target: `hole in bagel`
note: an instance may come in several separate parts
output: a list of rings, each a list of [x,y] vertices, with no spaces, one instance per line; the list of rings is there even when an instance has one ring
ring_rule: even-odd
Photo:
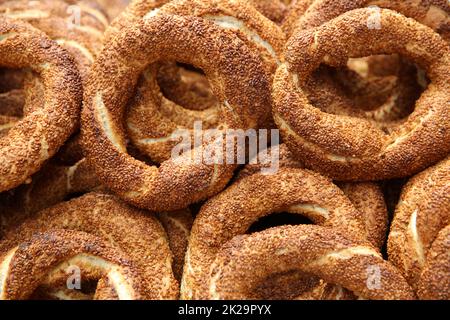
[[[398,55],[375,55],[367,57],[349,59],[346,66],[334,67],[323,64],[311,75],[305,86],[305,91],[312,105],[327,113],[339,115],[347,115],[371,120],[382,130],[387,133],[391,132],[397,125],[405,121],[410,114],[414,111],[415,103],[430,82],[425,73],[405,58]]]
[[[212,92],[210,84],[203,71],[203,70],[189,64],[169,62],[167,63],[163,63],[158,72],[157,78],[161,91],[166,98],[187,109],[192,110],[204,110],[218,105],[219,101]]]
[[[15,89],[21,89],[23,88],[24,80],[24,73],[22,69],[2,68],[0,68],[0,93],[4,93]]]
[[[0,138],[8,133],[10,129],[14,127],[23,117],[44,105],[44,89],[43,84],[39,75],[29,69],[22,69],[0,68]]]
[[[68,289],[65,284],[51,286],[43,285],[38,287],[31,296],[29,300],[89,300],[93,300],[98,284],[98,279],[82,279],[81,282],[80,289]]]
[[[257,221],[251,225],[247,232],[249,234],[256,232],[258,232],[274,227],[286,225],[312,224],[313,222],[309,219],[303,215],[286,212],[282,212],[280,213],[274,213],[267,216],[261,218]]]

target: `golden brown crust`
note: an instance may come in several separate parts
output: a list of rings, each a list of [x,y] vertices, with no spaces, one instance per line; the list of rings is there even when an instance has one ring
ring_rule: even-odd
[[[382,66],[389,62],[390,58],[381,56],[356,59],[351,59],[350,64],[363,66],[363,73],[369,73],[364,76],[346,68],[337,68],[339,79],[325,79],[330,76],[322,72],[314,74],[304,87],[308,97],[312,103],[323,111],[337,115],[344,115],[368,119],[385,132],[392,132],[412,111],[414,103],[419,98],[420,88],[416,80],[416,68],[402,61],[396,63],[403,68],[398,71],[391,73],[398,67],[385,69],[391,72],[387,74],[371,76],[370,73],[376,61],[376,65]],[[344,0],[332,1],[324,0],[306,4],[304,0],[294,4],[290,18],[286,23],[285,29],[289,29],[289,34],[293,33],[293,29],[301,30],[316,27],[350,10],[371,5],[376,5],[378,1],[348,1]],[[438,0],[431,4],[427,1],[418,2],[392,1],[379,1],[380,7],[385,7],[397,10],[405,15],[423,21],[426,11],[433,12],[436,4],[444,8],[443,1]],[[346,91],[341,92],[337,82],[349,83],[350,97]],[[373,11],[372,15],[375,20],[378,16],[378,11]],[[371,110],[367,110],[367,106],[375,106]],[[292,22],[297,22],[297,26]]]
[[[417,294],[421,299],[428,300],[450,300],[450,272],[448,267],[450,260],[450,224],[439,232],[430,249],[427,256],[427,261],[424,267],[419,281]]]
[[[388,221],[388,214],[383,194],[381,189],[377,184],[369,182],[350,183],[334,182],[344,193],[350,200],[357,210],[363,214],[367,232],[367,239],[376,247],[381,249],[385,242],[387,233]],[[238,174],[237,180],[256,174],[261,174],[263,168],[269,168],[273,165],[271,156],[277,154],[278,168],[292,168],[305,169],[304,165],[299,161],[294,158],[291,152],[285,144],[281,144],[259,154],[257,163],[252,163],[245,166]]]
[[[219,102],[212,92],[209,82],[201,71],[197,70],[191,70],[186,66],[179,65],[175,63],[166,63],[158,71],[157,80],[163,94],[170,100],[187,109],[194,110],[203,110],[211,108],[218,105]]]
[[[172,149],[180,143],[181,137],[173,137],[173,133],[177,130],[189,130],[193,139],[193,130],[195,121],[202,121],[203,129],[226,127],[220,112],[226,102],[222,101],[208,109],[199,111],[186,109],[167,99],[161,94],[156,75],[158,71],[157,65],[152,65],[144,74],[139,81],[137,93],[134,100],[130,103],[127,121],[127,126],[131,141],[142,152],[155,161],[160,163],[170,158]],[[285,38],[281,29],[256,11],[253,7],[244,1],[236,0],[175,0],[157,9],[139,12],[139,17],[144,19],[161,14],[174,14],[184,16],[197,16],[213,23],[220,28],[236,35],[250,48],[261,57],[268,78],[272,77],[278,66],[285,42]],[[217,94],[217,89],[213,80],[209,79],[212,86],[212,91]],[[257,125],[266,126],[267,115]],[[271,88],[265,88],[264,92],[269,92]],[[260,99],[256,95],[253,99]]]
[[[289,147],[297,158],[304,161],[306,165],[335,179],[348,181],[363,180],[377,180],[408,176],[421,170],[446,156],[450,149],[450,121],[448,106],[450,51],[447,44],[439,36],[423,25],[389,10],[380,10],[382,29],[368,29],[367,20],[371,14],[370,9],[360,9],[349,12],[318,28],[297,33],[290,39],[286,56],[286,64],[279,68],[274,83],[274,117]],[[325,114],[310,104],[302,88],[306,80],[322,61],[333,66],[341,66],[347,63],[348,56],[362,57],[381,53],[388,54],[399,53],[413,60],[426,70],[432,82],[417,102],[415,110],[402,125],[397,126],[392,133],[387,134],[364,119]]]
[[[97,10],[86,5],[78,4],[76,7],[79,12],[70,12],[75,9],[62,1],[49,0],[32,2],[20,0],[9,1],[0,5],[0,10],[5,16],[22,20],[27,22],[45,33],[73,56],[77,64],[82,79],[85,80],[89,72],[90,67],[102,46],[103,32],[108,25],[108,20],[102,13]]]
[[[450,158],[447,159],[417,175],[410,180],[403,189],[395,214],[388,240],[388,248],[389,260],[400,269],[413,288],[417,290],[423,273],[427,273],[426,278],[430,285],[429,289],[422,289],[426,291],[424,298],[429,298],[432,294],[436,297],[448,295],[450,291],[446,291],[444,286],[433,293],[431,289],[440,278],[446,274],[438,272],[439,268],[437,265],[447,259],[444,265],[448,268],[448,255],[439,254],[448,244],[442,239],[435,244],[438,233],[450,224]],[[429,272],[428,265],[436,272]],[[447,231],[443,231],[442,238]]]
[[[260,59],[236,38],[200,18],[159,15],[123,29],[106,47],[94,65],[86,90],[82,121],[84,149],[89,162],[94,168],[101,182],[128,201],[138,206],[157,211],[176,210],[206,198],[220,191],[231,177],[234,165],[213,165],[189,163],[190,154],[184,154],[179,158],[166,161],[158,168],[148,166],[130,157],[126,152],[125,136],[121,121],[124,116],[126,102],[133,93],[138,76],[144,71],[146,67],[162,58],[191,64],[204,70],[219,91],[215,94],[223,101],[228,101],[227,108],[223,109],[224,120],[230,128],[247,128],[256,126],[259,121],[267,116],[267,107],[270,103],[270,97],[262,91],[267,87],[268,79],[264,76]],[[118,70],[113,75],[111,69]]]
[[[179,211],[159,214],[157,215],[167,233],[170,248],[173,254],[173,264],[172,268],[174,273],[175,278],[179,281],[181,281],[183,271],[185,256],[187,249],[190,233],[194,219],[189,209]]]
[[[336,183],[350,200],[357,210],[363,214],[366,229],[367,239],[377,248],[381,249],[385,243],[387,235],[388,223],[388,214],[383,194],[380,188],[377,184],[369,182],[362,182],[360,183]]]
[[[28,115],[13,127],[6,136],[0,139],[0,157],[1,161],[0,174],[0,191],[4,191],[15,187],[26,181],[33,174],[39,170],[46,160],[50,158],[73,132],[77,127],[82,95],[80,78],[73,61],[66,52],[42,33],[25,23],[5,17],[0,17],[0,32],[1,36],[0,53],[2,64],[15,68],[29,67],[40,74],[47,89],[47,100],[52,102]]]
[[[29,298],[41,283],[53,282],[54,278],[61,279],[69,277],[66,273],[67,266],[73,266],[78,264],[85,277],[92,277],[106,281],[110,290],[98,290],[95,298],[104,300],[111,299],[112,291],[122,300],[146,299],[146,294],[144,285],[145,279],[122,252],[113,247],[100,238],[81,232],[69,230],[53,230],[43,233],[34,233],[30,239],[24,240],[16,247],[7,252],[0,260],[0,280],[2,284],[0,295],[0,300],[23,300]]]
[[[284,2],[279,0],[251,0],[247,1],[256,8],[261,13],[272,21],[278,24],[282,23],[288,11],[288,8]]]
[[[359,239],[367,239],[363,216],[352,204],[342,191],[329,180],[315,173],[300,169],[282,168],[275,174],[271,175],[255,174],[240,180],[202,206],[201,210],[194,223],[191,233],[183,277],[181,293],[182,298],[197,299],[205,299],[206,288],[209,268],[219,248],[235,236],[246,233],[251,225],[259,219],[272,213],[281,212],[287,212],[304,215],[317,224],[332,228],[344,229],[348,233]]]
[[[144,280],[143,284],[145,291],[141,294],[147,299],[176,299],[178,294],[178,287],[172,272],[172,256],[164,229],[156,218],[147,212],[130,207],[113,196],[96,193],[92,193],[58,205],[35,214],[17,226],[7,231],[3,240],[0,244],[0,253],[5,253],[32,236],[35,232],[45,232],[57,229],[65,229],[85,232],[102,239],[115,249],[124,252],[129,258],[131,265],[138,270]]]
[[[0,206],[0,215],[3,221],[0,224],[0,229],[8,229],[10,225],[18,223],[34,213],[57,204],[72,196],[87,193],[96,190],[102,189],[93,171],[87,164],[86,160],[84,159],[72,165],[62,165],[54,163],[48,163],[36,174],[32,176],[29,184],[23,185],[14,190],[13,195],[7,199],[3,200]]]
[[[396,11],[406,16],[414,19],[432,28],[443,36],[447,41],[450,40],[450,4],[445,0],[421,0],[415,1],[393,0],[317,0],[310,6],[305,14],[298,19],[293,29],[307,29],[319,26],[326,22],[331,20],[347,12],[355,9],[373,6],[374,7],[389,9]]]
[[[298,20],[303,16],[304,16],[308,9],[315,0],[296,0],[291,5],[289,10],[286,16],[283,21],[282,26],[283,30],[288,38],[292,35],[295,30],[297,26]]]
[[[385,260],[371,247],[337,230],[330,231],[330,229],[317,226],[284,226],[270,229],[256,234],[236,237],[222,247],[212,264],[207,293],[210,299],[254,299],[253,288],[262,280],[271,274],[296,269],[315,275],[328,281],[342,286],[354,292],[358,296],[368,299],[414,299],[414,293],[406,281],[395,267]],[[368,272],[369,268],[377,268],[379,272],[379,286],[371,286]]]

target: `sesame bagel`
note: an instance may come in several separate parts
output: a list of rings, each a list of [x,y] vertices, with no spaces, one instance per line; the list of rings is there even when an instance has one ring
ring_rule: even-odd
[[[359,297],[367,299],[380,299],[407,300],[414,299],[414,293],[400,273],[393,265],[383,259],[379,253],[371,247],[339,231],[317,226],[287,226],[274,228],[250,235],[236,237],[222,247],[216,257],[211,267],[207,293],[210,299],[258,299],[252,293],[253,288],[262,280],[271,274],[296,269],[322,278],[332,283],[339,284],[355,293]],[[368,271],[375,268],[379,271],[379,278],[373,284]]]
[[[349,199],[357,210],[365,217],[363,219],[366,226],[367,239],[377,248],[381,248],[384,244],[386,240],[388,224],[388,215],[385,200],[381,188],[375,183],[370,182],[344,183],[335,181],[334,183],[340,188]],[[269,169],[273,161],[272,157],[276,155],[276,168],[282,168],[305,169],[304,165],[293,157],[292,153],[285,144],[280,144],[258,154],[256,159],[254,159],[238,173],[237,180],[243,179],[254,174],[264,174],[264,169]]]
[[[280,24],[282,23],[288,11],[288,6],[283,1],[279,0],[250,0],[249,3],[265,16],[275,23]]]
[[[32,215],[14,228],[8,229],[0,246],[0,254],[3,254],[3,259],[7,258],[12,249],[23,243],[24,239],[29,239],[36,233],[54,232],[53,230],[63,229],[87,233],[105,242],[117,252],[124,252],[129,262],[139,273],[143,280],[141,284],[144,290],[140,291],[144,299],[175,299],[178,294],[178,287],[172,272],[172,256],[164,229],[159,222],[153,215],[131,207],[127,205],[113,196],[99,193],[91,193],[64,203],[59,204],[53,207]],[[66,240],[70,242],[76,239],[70,238]],[[48,269],[40,271],[46,274]],[[21,282],[28,281],[21,278]]]
[[[228,128],[248,128],[255,127],[267,116],[270,99],[267,91],[264,95],[264,89],[268,87],[268,80],[264,73],[260,59],[237,37],[220,29],[211,23],[195,17],[184,17],[161,14],[126,28],[112,41],[107,44],[94,65],[85,92],[84,107],[82,115],[82,130],[84,149],[88,161],[93,167],[101,182],[130,203],[154,211],[171,211],[186,207],[190,204],[205,199],[221,190],[231,178],[235,165],[206,164],[191,160],[195,150],[163,162],[159,168],[149,166],[129,156],[126,150],[126,136],[122,124],[125,114],[126,101],[133,95],[140,74],[150,65],[161,59],[176,61],[191,64],[204,70],[213,86],[216,95],[222,102],[222,115]],[[118,71],[112,74],[111,68]]]
[[[28,216],[39,211],[55,205],[74,195],[82,194],[101,189],[101,187],[93,171],[87,164],[86,160],[84,159],[72,165],[62,165],[55,163],[49,163],[40,171],[31,178],[31,183],[16,188],[8,200],[5,199],[1,201],[0,210],[0,215],[3,221],[0,224],[0,229],[4,228],[21,221]]]
[[[448,299],[450,292],[448,282],[448,236],[445,241],[450,221],[450,158],[447,159],[417,175],[408,181],[402,192],[395,214],[388,240],[388,252],[390,261],[401,270],[405,277],[414,289],[423,288],[417,293],[419,297],[427,299],[443,298]],[[439,289],[436,289],[436,282],[440,282]],[[442,229],[442,234],[438,235]]]
[[[191,233],[183,277],[181,295],[185,299],[206,299],[208,272],[216,254],[220,247],[235,236],[245,234],[252,224],[261,218],[277,212],[287,212],[306,216],[314,223],[328,227],[329,229],[336,228],[343,230],[357,238],[366,240],[368,237],[362,213],[358,211],[340,189],[329,180],[315,173],[300,169],[282,168],[275,174],[271,175],[255,174],[239,180],[217,196],[211,199],[203,205],[194,223]]]
[[[413,20],[389,10],[381,10],[381,29],[369,29],[366,23],[372,12],[368,9],[360,9],[348,12],[317,28],[296,33],[289,41],[285,64],[278,69],[273,88],[274,104],[274,117],[288,146],[295,156],[311,168],[340,181],[377,180],[409,176],[440,160],[447,155],[450,149],[450,120],[448,110],[448,100],[450,69],[450,50],[444,40],[430,29]],[[415,110],[406,121],[387,134],[366,120],[358,118],[326,114],[310,104],[302,88],[310,75],[323,62],[333,66],[345,65],[349,57],[362,57],[377,54],[392,54],[399,53],[409,58],[427,71],[432,82],[416,103]],[[340,39],[333,42],[329,39]]]
[[[138,86],[138,93],[128,107],[127,128],[131,141],[140,151],[148,156],[153,160],[160,163],[170,158],[172,149],[180,143],[181,137],[173,135],[176,130],[189,130],[194,137],[193,127],[196,122],[201,121],[203,130],[223,127],[225,125],[220,110],[224,108],[217,102],[205,110],[198,110],[186,109],[166,98],[161,94],[157,79],[158,65],[152,65],[144,74]],[[197,16],[213,23],[220,28],[236,35],[250,48],[261,57],[267,78],[271,78],[278,67],[285,42],[283,31],[244,1],[236,0],[175,0],[161,7],[146,12],[141,18],[145,19],[162,14],[175,14],[185,16]],[[257,125],[267,126],[267,116]],[[266,88],[264,92],[269,92],[271,88]],[[211,83],[214,91],[214,83]]]
[[[77,127],[82,96],[81,81],[75,64],[68,54],[44,34],[28,24],[2,16],[0,20],[0,32],[1,36],[0,49],[0,63],[11,68],[22,68],[29,67],[40,75],[46,89],[45,105],[26,116],[9,130],[8,134],[0,139],[0,159],[2,159],[0,167],[0,191],[9,190],[25,182],[29,177],[40,169],[45,162],[55,154],[58,149],[69,137]]]
[[[72,14],[78,14],[77,21],[71,21],[70,6],[64,2],[59,0],[32,2],[20,0],[13,0],[0,4],[0,13],[6,16],[28,22],[36,28],[44,32],[53,40],[70,53],[75,60],[82,79],[85,80],[96,55],[101,50],[103,38],[103,32],[108,25],[108,20],[102,13],[86,5],[78,4],[76,9],[80,11]]]
[[[307,96],[313,105],[328,113],[361,118],[368,120],[385,132],[390,133],[412,112],[416,100],[420,97],[421,89],[417,79],[417,67],[396,56],[377,55],[364,58],[349,59],[347,65],[339,66],[336,71],[331,68],[323,67],[314,72],[304,87]],[[322,1],[306,4],[302,1],[295,4],[286,22],[286,28],[301,30],[316,27],[352,9],[358,8],[357,2],[334,1],[324,1],[325,6],[318,4]],[[387,1],[393,5],[400,12],[410,17],[420,18],[418,14],[410,14],[415,10],[408,7],[415,7],[417,3],[395,1],[391,2]],[[366,25],[377,27],[379,8],[374,7]],[[320,20],[315,17],[323,13],[323,17],[327,16],[330,7],[340,7],[340,13],[327,19]],[[297,29],[292,23],[298,22]],[[310,21],[310,23],[301,23],[305,21]],[[427,82],[423,85],[426,89]],[[293,33],[292,29],[289,34]]]
[[[315,0],[296,0],[291,4],[290,8],[285,17],[282,24],[282,28],[288,38],[291,36],[297,27],[298,20],[306,13],[308,9]]]
[[[290,299],[295,297],[297,299],[324,299],[328,300],[333,299],[356,299],[354,295],[341,287],[328,284],[321,279],[313,278],[300,272],[289,271],[281,274],[275,274],[260,284],[256,290],[257,294],[264,299]],[[373,183],[336,183],[340,188],[351,201],[355,208],[364,216],[363,220],[365,224],[367,239],[377,248],[381,248],[385,243],[388,220],[386,206],[383,195],[379,187]],[[262,152],[239,172],[237,179],[239,180],[254,174],[260,174],[271,165],[272,156],[276,155],[277,168],[304,168],[303,164],[295,160],[292,156],[287,146],[283,144]]]
[[[444,0],[422,0],[414,1],[392,0],[319,0],[312,3],[305,14],[298,18],[293,29],[306,29],[316,27],[341,15],[352,10],[367,7],[373,8],[372,14],[378,14],[377,11],[382,8],[396,11],[406,16],[414,19],[438,32],[442,37],[448,41],[450,40],[450,5],[448,1]]]
[[[145,299],[146,295],[143,285],[144,279],[130,263],[126,255],[112,247],[100,238],[85,233],[68,230],[53,230],[45,233],[36,233],[29,240],[25,240],[18,246],[5,253],[0,259],[0,281],[2,285],[0,289],[0,300],[23,300],[31,297],[40,284],[46,285],[52,282],[60,282],[67,278],[67,266],[82,266],[83,276],[87,279],[99,279],[99,285],[93,295],[93,299],[110,300],[114,299],[127,300]],[[57,297],[63,298],[64,293],[60,291],[55,291],[51,293]]]

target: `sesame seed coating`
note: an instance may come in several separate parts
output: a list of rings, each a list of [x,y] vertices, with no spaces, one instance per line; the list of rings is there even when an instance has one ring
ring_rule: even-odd
[[[0,157],[2,161],[0,167],[0,191],[9,190],[21,184],[41,168],[45,161],[52,157],[60,147],[77,128],[82,96],[82,90],[79,74],[72,58],[54,42],[41,32],[26,23],[1,16],[0,21],[0,32],[1,36],[0,49],[1,64],[13,68],[29,67],[40,74],[46,89],[45,105],[22,119],[5,136],[0,139]]]
[[[84,106],[82,116],[82,129],[84,150],[89,162],[94,168],[101,182],[125,199],[137,206],[156,211],[177,210],[214,194],[222,189],[231,177],[235,165],[220,165],[194,164],[186,158],[190,154],[183,154],[180,159],[171,159],[162,163],[159,168],[149,166],[129,156],[125,151],[125,135],[122,123],[126,102],[133,93],[139,74],[150,64],[162,58],[188,63],[201,68],[213,79],[214,87],[219,88],[218,97],[223,101],[228,100],[228,108],[224,108],[223,117],[229,128],[247,128],[257,126],[259,119],[267,118],[267,108],[270,104],[270,96],[260,94],[267,85],[267,79],[261,71],[262,66],[259,57],[247,48],[242,41],[210,23],[198,18],[167,15],[159,15],[126,28],[114,40],[107,44],[94,65],[85,93]]]
[[[298,32],[287,42],[286,63],[278,68],[273,88],[274,105],[274,117],[288,146],[296,158],[302,161],[310,168],[341,181],[363,181],[387,179],[411,175],[444,158],[450,150],[449,86],[450,72],[450,51],[446,42],[429,28],[390,10],[382,9],[380,15],[381,29],[368,29],[367,22],[371,14],[370,9],[358,9],[346,13],[316,29],[311,29]],[[310,104],[302,88],[306,80],[322,62],[335,66],[344,65],[350,57],[362,57],[375,54],[392,54],[399,53],[411,59],[427,71],[431,83],[416,103],[415,109],[405,122],[400,125],[391,133],[387,134],[367,120],[351,117],[326,114]]]
[[[449,261],[448,250],[448,228],[450,221],[450,158],[449,158],[411,178],[403,189],[399,202],[396,208],[388,240],[388,251],[389,259],[404,275],[412,287],[416,290],[421,286],[418,297],[428,299],[436,299],[441,298],[448,299],[449,295],[448,270]],[[436,287],[436,283],[440,283],[439,288]]]
[[[133,266],[142,278],[139,291],[142,299],[175,299],[178,295],[178,287],[172,272],[172,256],[165,231],[154,215],[129,206],[111,195],[96,193],[91,193],[78,198],[55,206],[32,215],[14,228],[8,229],[4,236],[4,240],[0,242],[0,253],[3,258],[13,248],[20,246],[23,241],[32,238],[33,234],[62,229],[88,233],[106,243],[113,248],[116,255],[115,260],[119,259],[121,252],[125,253],[129,260],[128,264]],[[24,282],[26,274],[20,277],[15,281]],[[78,241],[64,236],[64,241]],[[58,249],[58,245],[53,244],[54,250]],[[43,269],[38,272],[44,273],[48,269]],[[39,269],[39,264],[34,268]],[[65,252],[62,248],[60,252]]]

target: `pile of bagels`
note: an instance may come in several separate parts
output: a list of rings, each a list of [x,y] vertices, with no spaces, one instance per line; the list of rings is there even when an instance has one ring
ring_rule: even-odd
[[[450,300],[450,3],[446,0],[112,0],[0,0],[0,300],[32,299],[81,300],[174,300],[343,299]],[[211,146],[211,139],[202,139],[174,158],[174,151],[185,137],[174,134],[182,130],[190,140],[196,138],[198,122],[201,136],[214,129],[223,135],[232,130],[278,133],[253,155],[245,155],[245,163],[192,161],[193,154]],[[277,170],[268,170],[275,153]],[[237,156],[238,145],[231,146]]]

